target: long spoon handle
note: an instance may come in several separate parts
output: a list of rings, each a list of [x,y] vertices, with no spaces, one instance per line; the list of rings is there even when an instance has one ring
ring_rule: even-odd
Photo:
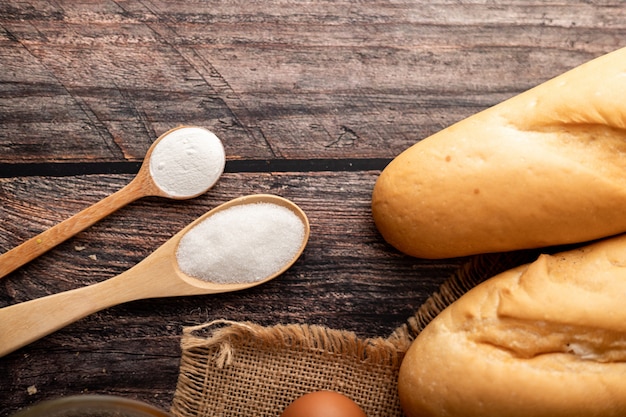
[[[136,265],[115,277],[90,285],[28,301],[0,308],[0,357],[28,344],[86,316],[112,306],[139,299],[223,292],[214,288],[204,289],[189,284],[179,278],[174,253],[178,240],[170,239],[154,252]]]
[[[133,180],[128,185],[78,213],[12,249],[0,255],[0,278],[3,277],[78,233],[131,202],[143,196],[142,182]]]
[[[115,278],[99,283],[5,307],[0,309],[0,357],[14,351],[73,322],[103,309],[127,300],[119,299],[130,295],[119,290],[119,286],[111,285]]]

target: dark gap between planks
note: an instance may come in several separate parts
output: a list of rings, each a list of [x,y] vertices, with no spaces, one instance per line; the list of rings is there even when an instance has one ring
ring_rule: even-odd
[[[283,159],[261,160],[231,160],[226,162],[225,172],[232,173],[279,172],[320,172],[329,171],[333,172],[382,170],[392,160],[384,158],[364,158],[360,159],[301,159],[287,160]],[[59,177],[96,174],[134,174],[138,172],[142,162],[86,162],[80,163],[0,163],[0,178],[43,176]]]

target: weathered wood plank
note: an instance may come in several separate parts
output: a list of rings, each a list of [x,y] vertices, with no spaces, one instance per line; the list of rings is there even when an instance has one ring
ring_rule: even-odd
[[[186,201],[173,201],[157,198],[148,198],[129,205],[17,272],[0,283],[13,293],[27,285],[39,286],[42,280],[47,293],[66,289],[67,282],[94,282],[123,271],[144,257],[185,225],[216,205],[238,196],[255,193],[275,193],[292,199],[308,213],[312,226],[312,235],[307,254],[314,257],[306,262],[313,262],[309,273],[318,268],[335,270],[339,274],[366,276],[389,275],[388,267],[399,260],[394,250],[384,244],[374,226],[369,211],[370,194],[378,172],[335,172],[264,174],[225,174],[213,189],[197,199]],[[0,180],[0,217],[7,220],[0,223],[0,249],[6,250],[118,189],[130,180],[131,176],[126,175],[94,176],[55,178],[32,177]],[[423,262],[406,260],[412,269]],[[362,268],[363,262],[380,263],[379,268],[374,265]],[[58,278],[38,278],[36,274],[41,274]],[[428,270],[432,266],[431,262],[423,261]],[[436,261],[445,267],[450,267],[445,261]],[[25,300],[16,296],[15,302]]]
[[[48,3],[44,1],[0,5],[3,34],[0,67],[3,93],[0,102],[0,160],[139,160],[155,136],[177,124],[198,124],[212,129],[226,141],[232,158],[390,157],[427,135],[598,55],[620,47],[626,31],[626,11],[616,1],[590,5],[586,2],[517,2],[493,4],[482,2],[376,2],[357,5],[351,2],[264,2],[255,4],[191,2]]]
[[[382,241],[371,220],[369,209],[369,194],[378,171],[336,173],[226,174],[209,193],[195,200],[176,202],[153,198],[141,200],[107,218],[0,281],[0,307],[101,281],[124,271],[146,256],[186,224],[215,205],[240,195],[262,192],[279,194],[295,201],[307,212],[311,223],[311,238],[303,257],[284,275],[271,283],[243,292],[223,295],[139,301],[103,311],[69,326],[0,360],[0,403],[5,404],[3,415],[16,408],[46,398],[84,391],[118,393],[167,406],[175,387],[179,359],[178,342],[182,327],[216,319],[248,320],[267,325],[278,323],[312,323],[354,331],[364,337],[388,335],[414,312],[430,293],[457,268],[461,260],[429,261],[413,259],[399,254]],[[0,217],[7,220],[0,223],[0,249],[4,251],[36,232],[59,221],[125,184],[129,175],[57,178],[0,179]],[[39,394],[27,395],[28,386],[36,386]]]

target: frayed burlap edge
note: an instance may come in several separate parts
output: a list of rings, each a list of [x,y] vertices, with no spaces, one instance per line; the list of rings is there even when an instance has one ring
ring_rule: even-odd
[[[484,281],[500,273],[512,268],[533,261],[537,256],[539,252],[532,250],[511,252],[477,255],[464,264],[433,293],[420,307],[413,316],[408,319],[406,323],[398,328],[389,336],[389,340],[393,340],[412,341],[433,319],[447,307],[472,288]]]
[[[369,417],[398,417],[402,415],[397,394],[397,375],[403,356],[413,340],[434,317],[471,288],[488,278],[508,269],[530,261],[537,256],[531,250],[511,253],[482,255],[472,258],[447,280],[426,301],[408,321],[386,338],[360,339],[355,333],[313,325],[291,324],[265,327],[249,322],[237,322],[220,320],[184,329],[181,345],[183,351],[178,382],[171,411],[175,417],[238,417],[242,416],[277,417],[292,400],[308,392],[325,389],[343,393],[359,404]]]
[[[295,350],[312,351],[345,357],[350,357],[362,363],[387,363],[396,367],[402,359],[402,354],[407,348],[406,343],[380,338],[361,339],[353,332],[331,329],[323,326],[294,324],[265,327],[249,322],[237,322],[225,320],[216,320],[209,323],[188,327],[183,330],[184,337],[181,342],[182,349],[186,350],[213,345],[219,345],[214,359],[218,368],[222,368],[233,361],[233,346],[249,343],[251,339],[255,339],[255,344],[265,348],[274,348]],[[197,332],[210,330],[211,334],[209,338],[198,336]]]
[[[383,338],[362,339],[352,332],[334,330],[322,326],[290,324],[265,327],[253,323],[218,320],[203,325],[185,328],[181,344],[183,352],[178,383],[171,411],[173,415],[181,417],[201,417],[278,416],[287,405],[300,396],[312,391],[329,390],[340,392],[357,402],[370,417],[379,416],[399,417],[401,413],[396,391],[397,372],[407,345],[396,343]]]

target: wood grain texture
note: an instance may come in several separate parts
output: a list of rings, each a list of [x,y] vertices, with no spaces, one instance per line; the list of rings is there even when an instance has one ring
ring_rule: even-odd
[[[626,7],[618,0],[532,1],[438,0],[358,1],[354,0],[186,1],[136,0],[106,1],[32,0],[0,3],[0,162],[7,177],[0,179],[0,251],[5,251],[126,185],[133,175],[98,169],[96,175],[78,175],[92,164],[137,163],[160,134],[179,124],[195,124],[211,129],[223,140],[229,161],[304,161],[281,173],[265,170],[229,171],[209,193],[191,201],[175,202],[150,197],[129,205],[0,281],[0,307],[107,279],[128,269],[205,211],[232,198],[258,192],[274,193],[292,199],[310,215],[312,237],[303,256],[285,275],[267,285],[234,294],[137,301],[96,313],[0,360],[0,417],[45,399],[85,392],[119,394],[169,408],[177,379],[181,328],[214,319],[251,320],[266,325],[277,323],[312,323],[355,331],[362,336],[386,336],[409,317],[438,285],[464,261],[460,259],[429,261],[407,258],[383,242],[370,219],[370,193],[379,171],[336,169],[359,159],[386,161],[422,138],[599,55],[626,46]],[[58,163],[69,163],[58,177],[39,176],[36,171]],[[309,170],[306,160],[342,160],[327,170]],[[10,176],[11,164],[33,165],[28,176]]]
[[[619,2],[547,2],[421,1],[355,3],[347,1],[241,3],[237,2],[84,2],[6,2],[0,9],[2,57],[2,112],[0,161],[101,160],[140,159],[153,139],[176,123],[198,124],[212,129],[225,141],[230,158],[357,157],[386,157],[453,122],[539,83],[595,56],[618,48],[625,31],[626,12]]]
[[[141,200],[121,210],[0,281],[0,299],[3,306],[101,281],[124,271],[149,254],[178,230],[214,206],[238,196],[256,193],[274,193],[293,200],[306,212],[311,223],[311,238],[303,256],[288,272],[276,280],[254,289],[232,294],[138,301],[97,313],[3,358],[0,365],[7,376],[0,384],[0,397],[18,395],[17,403],[74,392],[82,392],[83,382],[91,392],[118,392],[154,401],[138,390],[152,384],[145,362],[134,362],[134,357],[144,357],[147,343],[158,358],[150,366],[155,372],[163,361],[168,361],[166,378],[170,381],[168,396],[161,392],[161,405],[166,405],[172,394],[177,372],[178,342],[182,327],[216,319],[249,320],[266,325],[281,323],[311,323],[355,331],[364,337],[386,336],[403,323],[436,287],[458,267],[460,260],[434,261],[415,260],[399,254],[382,242],[370,219],[369,193],[378,172],[334,173],[309,174],[226,174],[208,194],[192,201],[173,202],[154,198]],[[24,192],[21,179],[1,181],[6,201],[18,201],[28,210],[42,200],[41,195],[65,183],[61,190],[51,194],[71,200],[72,189],[93,189],[92,193],[82,193],[85,199],[96,199],[106,187],[122,186],[128,176],[88,176],[79,178],[29,179],[30,192]],[[22,220],[3,223],[0,248],[9,248],[16,239],[25,238]],[[134,374],[127,377],[116,372],[116,383],[107,378],[99,382],[88,377],[106,378],[100,372],[93,374],[93,366],[82,362],[91,360],[90,348],[105,369],[113,373],[117,362],[128,362],[118,368]],[[53,372],[48,378],[34,373],[24,376],[36,361],[48,373],[53,359],[68,370]],[[70,214],[72,208],[64,208],[36,217],[51,222]],[[26,390],[32,384],[37,385],[40,395],[28,396]],[[8,209],[13,215],[20,210],[14,205]],[[42,206],[54,207],[54,201],[47,200]],[[103,351],[110,353],[108,366]],[[145,378],[139,385],[134,378]],[[33,230],[44,226],[32,224]],[[80,209],[78,201],[72,209]]]

